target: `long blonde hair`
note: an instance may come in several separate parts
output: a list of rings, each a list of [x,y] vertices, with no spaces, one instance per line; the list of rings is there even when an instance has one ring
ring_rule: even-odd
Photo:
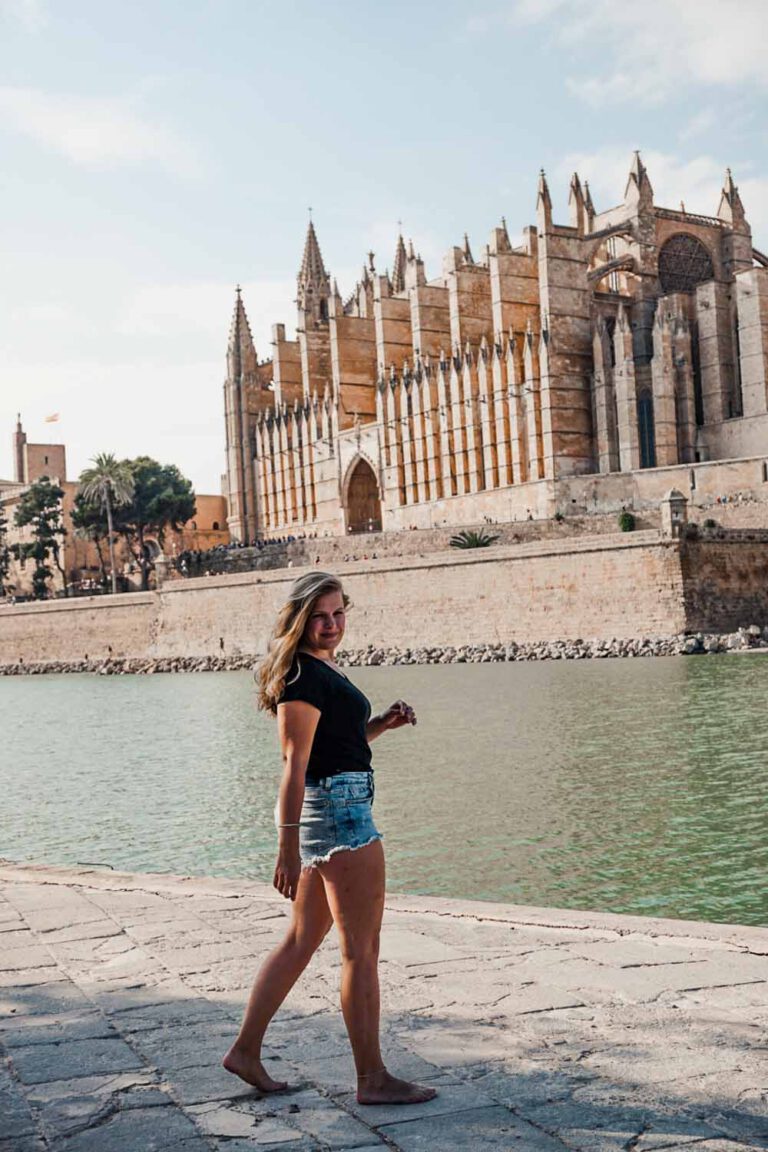
[[[256,674],[258,689],[258,707],[276,715],[278,701],[284,689],[285,681],[315,604],[320,597],[331,592],[340,592],[345,609],[350,602],[338,577],[328,573],[312,571],[297,578],[292,585],[287,600],[279,612],[276,623],[269,641],[267,653]]]

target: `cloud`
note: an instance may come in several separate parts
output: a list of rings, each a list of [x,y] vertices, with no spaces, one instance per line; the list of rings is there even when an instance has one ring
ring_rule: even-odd
[[[765,67],[768,37],[765,0],[647,0],[641,5],[618,4],[615,0],[514,0],[511,19],[514,24],[543,24],[549,26],[554,40],[574,54],[590,55],[590,74],[569,77],[568,85],[574,94],[598,108],[615,101],[636,101],[648,105],[659,105],[682,87],[707,86],[733,89],[747,85],[768,88],[768,71]],[[610,60],[607,68],[596,61]]]
[[[0,24],[17,24],[27,31],[32,32],[38,32],[48,24],[48,13],[42,0],[0,0]]]
[[[126,166],[158,166],[183,175],[194,175],[198,168],[198,163],[191,147],[168,129],[145,118],[131,107],[131,101],[60,93],[26,87],[0,86],[0,126],[25,136],[62,155],[75,164],[89,168],[110,168]]]

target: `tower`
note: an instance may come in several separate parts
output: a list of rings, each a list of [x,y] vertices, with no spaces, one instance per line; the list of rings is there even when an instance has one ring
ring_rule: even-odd
[[[248,399],[249,385],[253,386],[257,364],[257,356],[239,286],[238,285],[227,350],[227,377],[224,386],[227,467],[228,481],[228,525],[232,538],[245,542],[255,536],[257,531]]]
[[[14,473],[14,478],[15,482],[21,484],[26,482],[25,452],[25,448],[27,440],[26,434],[22,428],[20,414],[17,414],[17,421],[16,430],[13,437]]]

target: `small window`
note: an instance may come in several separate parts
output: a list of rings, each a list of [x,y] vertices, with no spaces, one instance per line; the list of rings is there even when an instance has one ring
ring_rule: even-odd
[[[196,531],[197,530],[197,526],[196,521],[193,520],[192,523],[192,529]]]
[[[764,483],[768,483],[768,462],[763,462],[762,467],[762,479]]]
[[[219,531],[219,523],[218,521],[214,521],[212,525],[212,529],[215,531]]]
[[[47,465],[49,464],[49,458],[46,454],[44,457],[44,464]]]
[[[696,486],[696,477],[695,472],[692,468],[689,475],[690,477],[689,482],[691,490],[695,490]]]

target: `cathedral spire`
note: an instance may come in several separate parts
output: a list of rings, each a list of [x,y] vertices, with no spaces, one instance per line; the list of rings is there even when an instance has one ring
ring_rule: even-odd
[[[297,281],[297,301],[300,311],[310,314],[316,322],[325,323],[328,318],[328,309],[327,302],[331,292],[331,286],[329,276],[326,270],[312,219],[310,218],[306,237],[302,262]]]
[[[399,232],[391,280],[393,293],[398,293],[404,291],[405,287],[405,272],[407,261],[407,255],[404,240],[401,232]]]
[[[298,278],[300,282],[320,283],[328,280],[328,275],[325,269],[313,222],[310,218],[306,237],[302,263]]]
[[[635,150],[625,190],[625,204],[636,209],[650,209],[653,205],[653,190],[645,167],[641,158],[640,152]]]
[[[255,368],[257,360],[256,352],[243,300],[240,285],[236,289],[236,297],[233,315],[229,333],[227,352],[227,358],[229,377],[234,381]]]

